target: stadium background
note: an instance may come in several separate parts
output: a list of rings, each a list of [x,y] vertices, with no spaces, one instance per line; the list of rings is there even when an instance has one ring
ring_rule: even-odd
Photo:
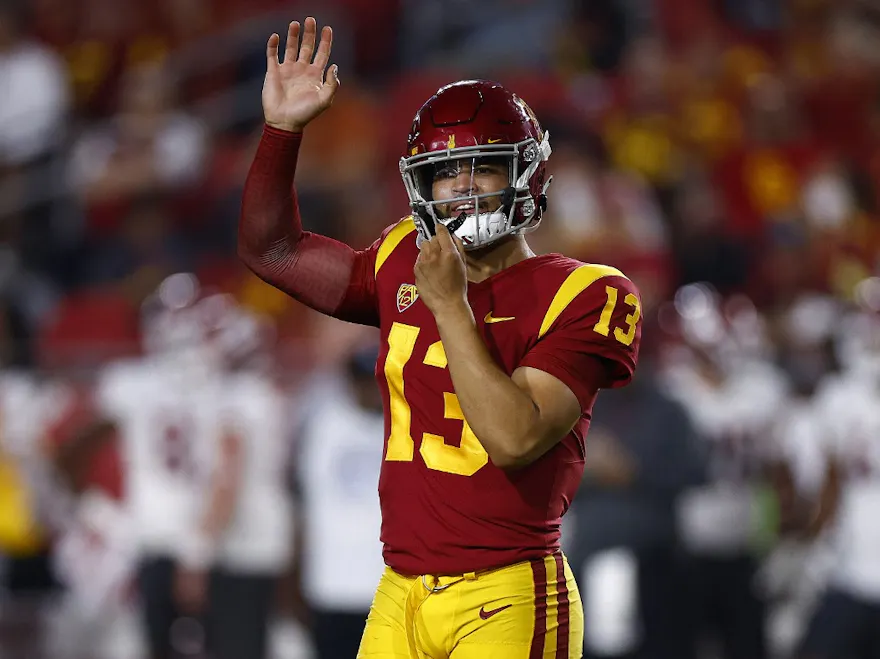
[[[335,28],[334,53],[343,85],[331,110],[308,127],[296,178],[306,228],[364,247],[408,209],[396,166],[413,113],[441,84],[468,76],[497,79],[524,97],[554,138],[549,215],[531,241],[535,249],[618,266],[640,285],[645,319],[643,354],[659,349],[664,306],[685,283],[706,282],[728,299],[750,300],[765,322],[768,361],[796,341],[787,314],[807,293],[877,311],[880,301],[880,219],[877,212],[880,187],[880,10],[866,0],[406,0],[327,0],[317,3],[270,0],[1,0],[0,15],[0,360],[3,369],[28,369],[78,388],[106,361],[138,352],[141,303],[168,274],[185,271],[272,318],[277,328],[277,372],[297,410],[303,384],[319,372],[336,370],[363,335],[353,328],[321,318],[259,282],[236,261],[235,228],[243,183],[260,131],[265,36],[308,14]],[[9,657],[30,634],[28,607],[0,590],[0,617]],[[15,465],[14,450],[3,448],[4,465]]]

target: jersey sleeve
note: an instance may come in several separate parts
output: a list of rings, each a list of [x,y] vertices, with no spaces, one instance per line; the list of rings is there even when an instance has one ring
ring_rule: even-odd
[[[377,240],[369,248],[357,252],[353,263],[347,291],[340,303],[332,315],[340,320],[375,326],[379,326],[379,310],[376,280],[379,270],[392,251],[404,238],[415,230],[415,226],[411,218],[407,217],[385,229]]]
[[[544,317],[536,344],[526,355],[520,364],[547,372],[565,383],[578,398],[583,408],[587,410],[595,394],[595,388],[614,388],[624,386],[631,380],[636,367],[641,336],[641,307],[639,295],[633,283],[615,269],[604,266],[584,265],[572,272],[556,293]]]
[[[261,279],[318,312],[359,324],[378,325],[378,306],[375,294],[375,257],[382,244],[363,250],[356,250],[344,243],[322,235],[304,231],[294,181],[302,135],[265,127],[244,186],[238,229],[238,254],[245,265]]]

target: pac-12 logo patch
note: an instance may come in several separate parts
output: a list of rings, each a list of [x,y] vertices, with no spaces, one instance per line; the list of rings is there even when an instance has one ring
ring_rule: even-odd
[[[402,312],[409,308],[418,298],[418,292],[416,286],[413,284],[401,284],[397,292],[397,308],[399,312]]]

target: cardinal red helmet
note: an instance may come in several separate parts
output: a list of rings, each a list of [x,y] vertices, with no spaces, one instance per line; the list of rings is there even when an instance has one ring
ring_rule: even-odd
[[[400,169],[420,236],[426,240],[434,234],[435,223],[441,222],[459,237],[468,249],[482,247],[506,235],[536,227],[546,206],[546,190],[550,181],[545,176],[545,164],[550,155],[549,134],[544,131],[529,106],[517,96],[497,83],[483,80],[464,80],[444,86],[422,106],[416,115],[407,142],[407,151],[400,161]],[[432,199],[432,181],[438,167],[472,158],[472,172],[477,159],[507,159],[508,169],[508,186],[501,190],[468,195],[472,202],[470,214],[463,212],[456,218],[439,217],[437,205],[451,203],[452,199]],[[491,212],[480,212],[480,201],[491,197],[500,197],[500,208]]]

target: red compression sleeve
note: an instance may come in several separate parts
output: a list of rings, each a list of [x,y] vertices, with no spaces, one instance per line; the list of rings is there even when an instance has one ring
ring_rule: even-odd
[[[373,267],[375,255],[372,250],[357,251],[341,242],[303,230],[293,182],[302,135],[265,127],[244,188],[238,231],[238,253],[243,262],[260,278],[317,311],[353,322],[371,325],[378,325]]]

